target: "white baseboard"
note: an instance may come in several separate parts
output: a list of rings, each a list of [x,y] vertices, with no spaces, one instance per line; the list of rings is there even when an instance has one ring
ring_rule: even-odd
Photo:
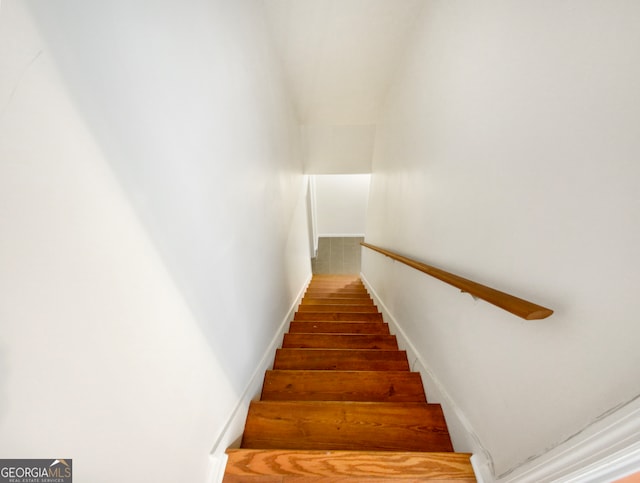
[[[223,453],[217,456],[214,456],[210,454],[209,467],[208,471],[207,482],[215,483],[219,483],[223,482],[224,474],[228,457],[225,453]]]
[[[613,409],[579,432],[555,447],[535,457],[502,475],[497,479],[501,483],[528,483],[559,482],[565,483],[612,482],[640,471],[640,396]]]
[[[222,483],[227,460],[226,450],[239,442],[243,432],[250,402],[260,394],[265,373],[272,365],[276,350],[280,345],[284,335],[311,280],[311,275],[304,283],[289,310],[267,348],[237,403],[217,437],[210,453],[209,483]]]
[[[482,483],[489,483],[494,481],[492,469],[493,465],[490,453],[484,448],[471,424],[459,407],[430,369],[407,336],[403,328],[386,306],[365,276],[361,272],[360,277],[383,315],[384,320],[390,325],[392,331],[397,337],[399,346],[406,351],[411,365],[411,370],[420,372],[430,402],[436,402],[441,404],[454,447],[458,452],[470,452],[474,454],[473,465],[477,480]]]
[[[590,425],[558,445],[532,457],[508,471],[499,475],[495,475],[491,454],[484,448],[472,426],[458,406],[429,368],[406,335],[402,327],[390,312],[364,275],[360,274],[361,278],[397,337],[400,347],[406,350],[409,360],[413,361],[412,369],[421,373],[429,399],[442,405],[455,448],[457,435],[460,447],[455,449],[473,453],[471,460],[478,483],[610,483],[640,471],[640,395],[608,411]]]

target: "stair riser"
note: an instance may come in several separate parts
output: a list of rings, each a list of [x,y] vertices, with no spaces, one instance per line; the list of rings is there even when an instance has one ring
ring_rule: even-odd
[[[364,285],[362,281],[358,278],[354,278],[350,279],[349,278],[341,279],[336,279],[318,278],[314,277],[311,281],[309,285],[326,284],[330,284],[342,286],[360,285]]]
[[[354,350],[293,349],[277,349],[274,364],[274,369],[279,370],[333,370],[356,371],[409,371],[409,366],[405,351]]]
[[[373,305],[307,305],[301,304],[298,308],[298,312],[345,312],[368,313],[378,313],[377,307]]]
[[[360,298],[352,299],[353,298],[345,299],[335,298],[331,299],[327,299],[304,297],[301,303],[304,305],[352,305],[373,306],[373,300],[369,299]]]
[[[336,299],[352,298],[365,299],[371,299],[371,296],[367,293],[354,292],[350,293],[337,293],[333,292],[311,291],[307,291],[303,296],[313,298]]]
[[[380,322],[369,323],[367,322],[312,322],[292,321],[290,324],[289,333],[329,333],[352,334],[374,334],[389,335],[389,329],[387,324]]]
[[[323,298],[348,298],[367,299],[371,299],[371,296],[367,292],[363,291],[338,291],[328,291],[314,290],[305,292],[304,297]]]
[[[366,288],[364,284],[360,282],[361,283],[341,283],[327,282],[329,281],[323,282],[313,282],[308,285],[309,288],[317,288],[315,287],[338,289],[362,289]]]
[[[269,449],[365,450],[382,451],[453,451],[440,406],[408,403],[362,403],[253,401],[249,410],[242,444],[242,448]]]
[[[398,346],[395,336],[389,335],[381,335],[323,334],[285,334],[282,347],[285,348],[315,348],[319,349],[323,348],[336,349],[369,349],[392,350],[397,350]]]
[[[307,292],[322,292],[345,293],[368,293],[365,286],[339,287],[328,285],[309,285],[307,288]]]
[[[343,288],[366,288],[362,282],[346,282],[324,281],[312,281],[309,285],[309,287],[320,287]]]
[[[367,322],[375,321],[379,322],[383,322],[382,314],[378,313],[337,312],[327,313],[303,312],[296,312],[294,316],[294,321],[337,321],[356,322],[360,321]]]
[[[364,401],[387,402],[426,402],[425,395],[421,379],[419,374],[410,372],[366,371],[350,372],[344,371],[281,371],[275,370],[266,372],[261,400],[333,401]]]

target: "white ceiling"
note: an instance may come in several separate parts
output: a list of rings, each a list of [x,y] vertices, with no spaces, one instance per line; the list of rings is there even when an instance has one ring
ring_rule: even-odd
[[[301,124],[345,125],[376,124],[378,113],[415,19],[420,13],[425,0],[264,0],[276,42],[292,92]]]

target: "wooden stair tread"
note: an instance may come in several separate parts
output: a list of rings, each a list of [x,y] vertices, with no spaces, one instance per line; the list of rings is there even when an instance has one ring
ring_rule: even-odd
[[[376,321],[383,322],[382,314],[378,313],[346,312],[328,312],[324,313],[312,312],[301,312],[297,311],[294,316],[294,320],[301,321],[361,321],[365,322]]]
[[[330,333],[353,334],[389,334],[389,329],[388,324],[380,322],[346,322],[324,321],[291,321],[289,329],[289,333]]]
[[[309,291],[309,290],[305,293],[305,297],[329,299],[343,299],[347,298],[362,299],[371,299],[371,296],[366,292],[348,292],[344,293],[329,291]]]
[[[304,297],[301,303],[304,305],[357,305],[355,306],[363,305],[370,306],[374,305],[372,298],[326,298]]]
[[[321,349],[284,349],[277,349],[273,368],[277,370],[330,370],[405,371],[409,370],[408,360],[405,351],[392,350],[390,351],[365,349],[361,350]]]
[[[360,298],[365,295],[370,297],[368,290],[364,287],[350,286],[352,287],[333,287],[324,285],[326,286],[309,286],[306,290],[304,295],[315,294],[313,293],[321,294],[325,296],[329,294],[350,295],[351,294],[355,295],[355,298]]]
[[[307,288],[323,287],[327,287],[337,289],[361,289],[367,287],[360,281],[345,282],[333,281],[329,281],[313,280],[308,286]]]
[[[351,299],[372,300],[371,296],[367,292],[361,291],[355,291],[341,292],[330,290],[325,291],[317,290],[312,291],[307,291],[303,296],[307,298],[328,299]]]
[[[320,280],[313,280],[308,286],[309,288],[320,287],[326,287],[336,289],[357,289],[366,288],[364,284],[360,281],[342,282],[338,281]]]
[[[361,483],[366,478],[374,478],[379,482],[381,478],[406,479],[418,479],[422,481],[476,482],[470,462],[470,453],[434,452],[396,452],[350,451],[283,450],[247,449],[231,449],[227,451],[228,459],[225,482],[247,481],[239,479],[226,480],[227,476],[246,477],[265,475],[296,476],[349,477]]]
[[[307,289],[313,289],[317,288],[339,290],[366,290],[366,286],[361,282],[345,282],[325,281],[321,281],[312,281],[307,287]]]
[[[317,313],[326,312],[347,312],[370,313],[378,313],[378,308],[374,305],[343,305],[337,304],[333,305],[310,305],[300,304],[298,307],[298,312],[313,312]]]
[[[422,381],[419,373],[404,371],[352,371],[272,370],[266,372],[262,391],[261,400],[349,401],[404,402],[426,402]]]
[[[363,285],[363,281],[358,277],[353,278],[349,280],[347,276],[343,279],[332,279],[316,277],[314,276],[310,282],[310,285],[317,284],[325,284],[348,285]]]
[[[369,296],[367,289],[363,287],[350,287],[338,288],[326,286],[311,286],[305,291],[305,295],[308,294],[318,293],[325,294],[334,294],[345,295],[352,294],[365,295]]]
[[[398,348],[396,337],[392,335],[366,334],[318,334],[291,333],[285,334],[282,346],[284,348],[319,348],[342,349],[366,349],[397,350]]]
[[[453,451],[443,414],[440,405],[420,403],[305,401],[253,401],[250,406],[241,447],[257,449],[312,449],[343,450],[411,451]]]

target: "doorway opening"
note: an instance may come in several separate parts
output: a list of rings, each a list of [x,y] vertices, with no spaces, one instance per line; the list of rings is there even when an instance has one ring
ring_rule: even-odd
[[[311,194],[312,200],[311,219],[313,242],[312,273],[317,274],[359,274],[361,266],[361,249],[360,242],[364,240],[366,218],[371,174],[341,174],[339,175],[310,175]]]

